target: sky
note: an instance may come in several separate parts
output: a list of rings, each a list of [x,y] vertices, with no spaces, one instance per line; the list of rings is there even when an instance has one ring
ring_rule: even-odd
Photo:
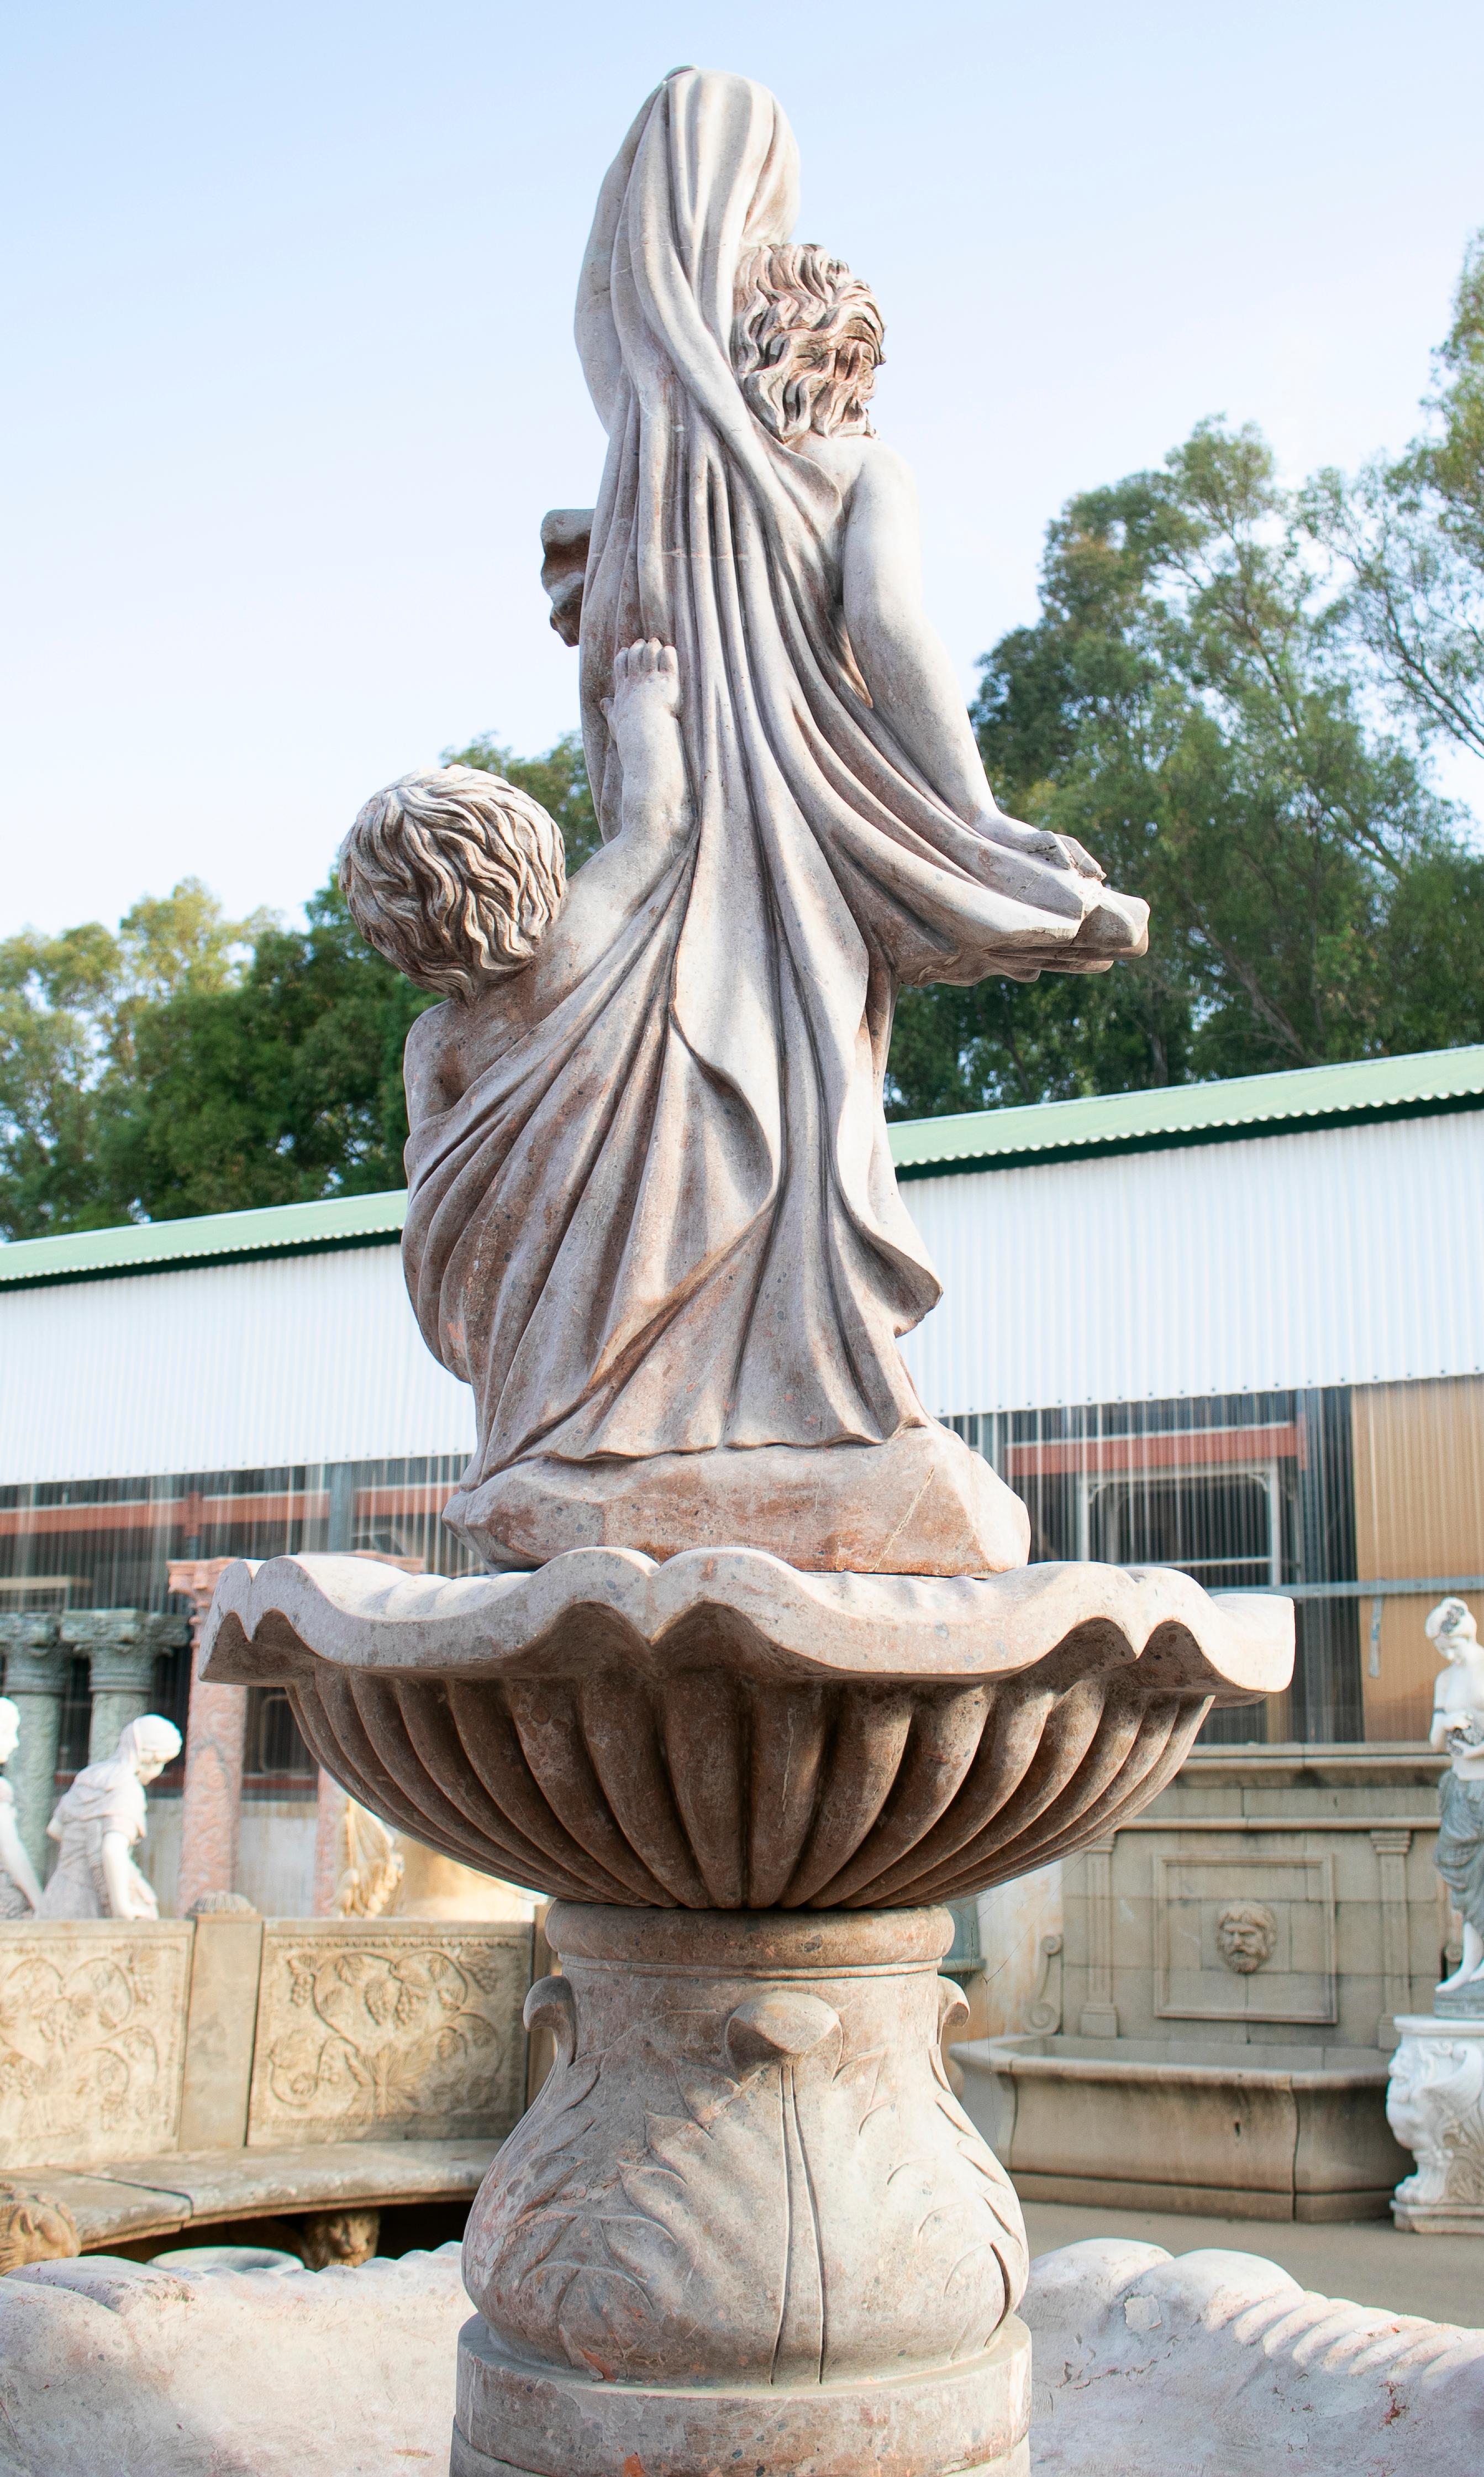
[[[739,70],[774,88],[795,127],[804,165],[803,238],[824,242],[873,283],[887,319],[876,425],[914,464],[922,489],[928,602],[971,693],[977,659],[1004,629],[1033,616],[1043,529],[1069,494],[1156,461],[1204,414],[1260,423],[1291,476],[1405,442],[1469,233],[1484,224],[1484,11],[1475,0],[1250,0],[1239,10],[1182,0],[1022,5],[752,0],[748,9],[498,0],[199,0],[196,6],[12,0],[0,13],[0,209],[7,236],[0,660],[1,933],[104,918],[195,873],[238,915],[267,904],[292,917],[371,789],[483,731],[531,755],[577,721],[576,657],[551,633],[537,573],[542,513],[593,500],[604,444],[570,341],[574,283],[600,180],[647,90],[681,62]]]

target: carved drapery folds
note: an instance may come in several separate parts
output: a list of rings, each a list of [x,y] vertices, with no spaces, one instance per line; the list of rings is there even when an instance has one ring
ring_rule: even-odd
[[[355,1796],[398,1826],[468,1864],[567,1898],[701,1910],[894,1908],[960,1897],[1086,1845],[1148,1801],[1178,1766],[1213,1697],[1237,1701],[1287,1667],[1287,1604],[1214,1604],[1183,1576],[1050,1566],[980,1583],[802,1576],[755,1551],[695,1553],[659,1567],[625,1551],[576,1551],[533,1574],[449,1585],[434,1576],[393,1581],[349,1560],[291,1559],[224,1576],[209,1635],[209,1674],[287,1685],[306,1742]]]

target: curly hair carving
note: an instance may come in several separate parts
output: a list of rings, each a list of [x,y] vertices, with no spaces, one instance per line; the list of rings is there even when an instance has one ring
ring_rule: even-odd
[[[566,892],[564,847],[558,826],[537,803],[511,784],[480,768],[457,765],[414,771],[376,794],[363,805],[338,852],[337,871],[353,918],[366,940],[414,983],[467,1001],[487,982],[515,973],[532,961]]]
[[[870,430],[866,409],[883,355],[884,324],[871,288],[815,244],[763,246],[745,254],[738,266],[730,356],[744,394],[755,417],[785,444],[813,431],[826,435],[844,430]]]

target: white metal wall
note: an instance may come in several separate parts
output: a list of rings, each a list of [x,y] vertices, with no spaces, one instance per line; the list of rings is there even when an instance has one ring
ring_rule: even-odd
[[[938,1415],[1088,1402],[1132,1401],[1472,1374],[1484,1369],[1484,1113],[1466,1113],[909,1182],[902,1189],[945,1285],[945,1301],[903,1347],[928,1407]]]
[[[0,1295],[0,1483],[241,1469],[300,1464],[470,1452],[475,1439],[472,1398],[427,1352],[407,1296],[397,1245],[389,1244],[29,1289]]]
[[[906,1183],[903,1191],[946,1285],[946,1300],[903,1348],[928,1407],[938,1414],[1472,1374],[1484,1369],[1484,1113],[1472,1113]],[[0,1483],[113,1477],[469,1452],[474,1436],[471,1397],[426,1353],[407,1298],[395,1244],[0,1293]]]

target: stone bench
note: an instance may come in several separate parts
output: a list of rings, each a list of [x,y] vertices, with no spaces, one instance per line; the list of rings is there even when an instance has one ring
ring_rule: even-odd
[[[532,1971],[532,1928],[510,1921],[266,1919],[229,1913],[159,1922],[32,1921],[0,1925],[0,2155],[16,2190],[0,2220],[0,2264],[27,2258],[26,2196],[63,2214],[42,2250],[98,2250],[253,2217],[373,2211],[409,2202],[466,2202],[527,2102],[528,2044],[520,2014]]]

